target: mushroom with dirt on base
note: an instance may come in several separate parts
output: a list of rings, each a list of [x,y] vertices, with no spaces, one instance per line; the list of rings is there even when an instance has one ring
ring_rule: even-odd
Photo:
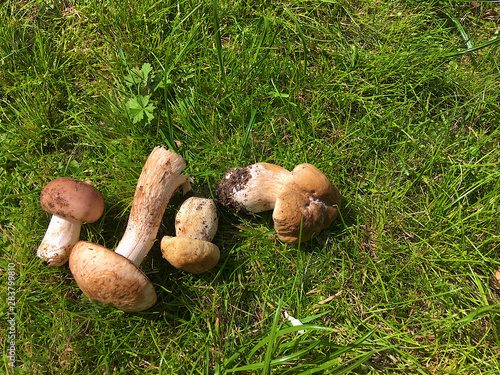
[[[78,285],[84,294],[92,300],[108,304],[127,312],[133,312],[145,310],[155,304],[157,297],[152,283],[138,267],[153,245],[166,207],[171,197],[179,186],[187,184],[187,176],[181,174],[185,166],[182,157],[162,147],[156,147],[151,153],[144,166],[138,181],[133,200],[127,227],[123,237],[114,252],[99,245],[81,241],[76,244],[70,256],[69,266]]]
[[[328,227],[337,215],[341,200],[340,192],[317,167],[307,163],[297,165],[291,172],[274,164],[266,163],[257,163],[247,167],[230,169],[222,179],[216,191],[219,201],[224,205],[234,208],[237,212],[254,213],[273,210],[273,219],[278,238],[284,242],[291,243],[305,242],[312,238]]]

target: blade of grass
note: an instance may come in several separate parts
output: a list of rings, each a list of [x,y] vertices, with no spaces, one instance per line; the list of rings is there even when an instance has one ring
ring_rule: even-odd
[[[285,8],[285,11],[290,17],[293,21],[296,27],[297,32],[302,43],[304,51],[304,72],[308,71],[307,70],[308,62],[308,50],[305,38],[298,20],[292,12],[287,8]]]
[[[448,12],[445,12],[446,16],[452,21],[462,37],[463,38],[468,50],[472,50],[474,47],[473,43],[471,41],[471,36],[470,38],[462,25],[458,19],[452,14]]]
[[[242,148],[241,148],[239,156],[241,158],[247,146],[248,142],[249,141],[251,132],[252,132],[255,121],[257,111],[256,109],[252,109],[250,118],[248,126],[247,126],[243,140]]]
[[[215,40],[220,71],[224,87],[227,87],[227,82],[225,70],[224,65],[224,59],[221,40],[220,27],[218,8],[218,4],[217,0],[213,0],[213,24],[215,32]]]
[[[120,45],[118,43],[118,52],[121,60],[125,67],[128,74],[131,74],[129,67],[127,63],[127,61],[123,51]]]
[[[489,41],[485,42],[474,47],[470,49],[442,54],[440,57],[445,58],[454,57],[464,55],[466,54],[475,52],[486,48],[496,46],[494,45],[500,44],[500,37],[495,37]]]
[[[162,76],[163,84],[163,102],[165,109],[167,133],[166,135],[162,130],[160,124],[158,124],[158,130],[163,140],[171,150],[178,153],[178,148],[174,141],[174,128],[171,115],[170,103],[168,99],[168,75],[163,64],[159,60],[153,52],[154,57],[159,64],[163,72],[163,78]]]
[[[319,363],[315,364],[314,368],[301,372],[300,375],[308,375],[313,374],[318,372],[331,371],[336,374],[341,373],[341,368],[345,366],[345,363],[342,364],[334,369],[331,368],[339,363],[339,357],[344,354],[349,352],[356,348],[374,334],[374,330],[369,332],[360,338],[354,341],[353,343],[341,348],[329,355],[330,360],[323,360]],[[352,361],[356,360],[354,363],[347,367],[349,371],[357,367],[368,360],[372,355],[380,350],[373,350],[367,353],[362,353],[361,356],[356,357],[351,360]],[[304,364],[299,367],[303,367],[310,366],[310,364]],[[355,358],[359,358],[357,361]],[[297,370],[298,368],[294,369]]]
[[[257,60],[258,54],[263,48],[264,43],[266,38],[269,33],[270,27],[269,19],[267,17],[263,17],[259,19],[259,20],[255,28],[255,32],[256,34],[252,42],[251,49],[256,49],[253,55],[250,68],[248,70],[247,77],[246,79],[251,82],[260,71],[264,62],[270,54],[276,38],[279,33],[279,29],[274,33],[268,47],[265,48],[265,52],[260,59]],[[256,42],[257,38],[257,34],[260,34],[260,38],[258,38],[258,42]],[[263,30],[261,33],[260,30],[263,23]]]
[[[271,362],[275,344],[276,337],[278,332],[277,331],[281,313],[281,308],[283,300],[281,298],[278,305],[276,310],[272,325],[267,348],[265,356],[264,365],[263,369],[262,374],[266,375],[271,373]]]
[[[261,34],[260,32],[260,37],[256,47],[255,46],[255,50],[253,58],[253,62],[257,61],[257,58],[260,51],[267,36],[269,29],[269,21],[267,17],[262,17],[259,21],[256,27],[258,31],[263,23],[263,30]],[[252,49],[254,48],[255,40],[254,38],[254,42],[252,44]]]
[[[460,22],[454,15],[449,12],[445,12],[445,14],[452,22],[453,23],[463,39],[468,51],[472,51],[472,55],[473,59],[475,59],[475,55],[473,51],[474,50],[474,46],[471,40],[471,37],[469,37],[466,31]]]

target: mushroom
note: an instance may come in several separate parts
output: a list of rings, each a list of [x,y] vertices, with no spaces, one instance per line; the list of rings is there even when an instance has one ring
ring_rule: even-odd
[[[179,209],[175,221],[176,237],[164,236],[161,242],[161,248],[163,256],[171,265],[178,269],[195,274],[199,274],[211,269],[217,264],[220,257],[220,252],[217,246],[211,242],[216,233],[218,225],[218,219],[217,210],[214,201],[210,199],[191,197],[184,202]]]
[[[40,201],[42,208],[46,211],[52,214],[48,228],[40,245],[37,251],[37,256],[45,261],[51,266],[60,266],[64,264],[68,261],[71,250],[79,239],[82,222],[92,223],[100,218],[104,210],[104,199],[99,190],[92,186],[90,181],[85,182],[67,177],[61,177],[53,180],[47,184],[41,192]]]
[[[69,265],[77,284],[86,296],[92,300],[109,304],[123,311],[130,312],[142,311],[154,305],[157,297],[152,283],[138,267],[155,242],[163,214],[170,199],[178,187],[185,184],[187,180],[187,176],[180,174],[185,167],[182,157],[162,147],[156,147],[151,153],[144,166],[138,181],[126,230],[123,237],[114,252],[99,245],[81,241],[76,244],[70,256]]]
[[[321,171],[314,166],[306,163],[298,165],[290,172],[283,168],[269,163],[258,163],[242,168],[236,168],[229,171],[221,181],[216,191],[219,200],[223,205],[232,207],[238,212],[255,213],[273,209],[273,219],[278,238],[284,242],[295,243],[307,241],[328,227],[337,215],[341,200],[337,187],[332,184]]]

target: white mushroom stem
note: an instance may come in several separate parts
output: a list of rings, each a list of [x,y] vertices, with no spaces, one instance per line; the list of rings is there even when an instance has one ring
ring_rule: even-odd
[[[185,167],[182,157],[169,150],[161,147],[156,147],[149,156],[144,166],[137,185],[126,230],[122,239],[116,248],[115,252],[125,257],[138,267],[155,242],[163,214],[170,199],[178,187],[186,183],[188,177],[180,174]]]
[[[218,228],[218,215],[216,206],[214,201],[210,199],[195,197],[191,197],[183,202],[176,215],[175,225],[176,237],[187,237],[209,242],[213,240]]]
[[[282,188],[285,181],[291,173],[284,168],[274,164],[266,163],[257,163],[247,167],[239,168],[235,168],[226,173],[218,188],[217,193],[225,205],[233,205],[238,211],[242,210],[252,213],[257,213],[274,209],[278,195]]]
[[[37,251],[37,256],[43,259],[52,266],[57,267],[62,265],[67,262],[72,247],[78,242],[82,223],[81,221],[70,219],[65,219],[55,215],[52,215],[49,225],[42,241]]]

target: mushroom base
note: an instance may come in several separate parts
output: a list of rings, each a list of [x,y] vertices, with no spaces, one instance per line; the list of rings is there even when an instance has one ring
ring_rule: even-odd
[[[42,259],[43,259],[51,266],[56,267],[61,266],[69,260],[69,256],[72,249],[79,239],[81,228],[81,222],[76,220],[62,218],[56,215],[52,215],[48,228],[42,241],[37,251],[37,256]]]

